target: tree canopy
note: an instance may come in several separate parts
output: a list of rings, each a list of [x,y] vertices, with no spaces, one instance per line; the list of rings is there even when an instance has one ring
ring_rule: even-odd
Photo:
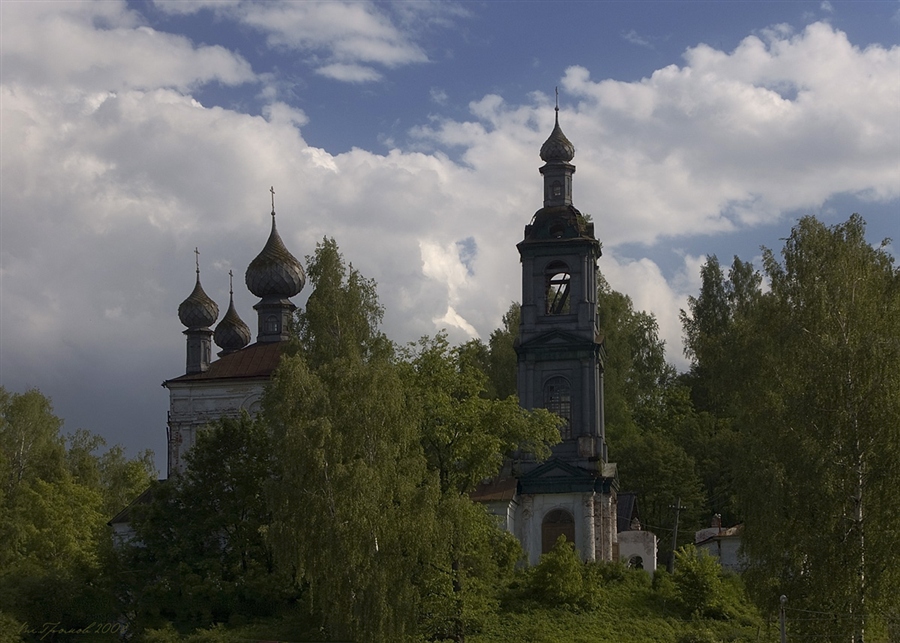
[[[885,616],[900,610],[895,546],[900,510],[893,482],[900,473],[897,456],[900,441],[900,273],[884,244],[875,248],[866,241],[863,218],[855,214],[847,222],[829,227],[812,217],[803,217],[792,230],[779,256],[764,248],[762,276],[736,257],[727,281],[713,256],[702,269],[703,285],[699,298],[689,300],[690,314],[684,314],[687,351],[695,360],[689,377],[697,402],[732,427],[733,458],[724,461],[730,468],[735,510],[744,521],[743,546],[750,567],[745,575],[760,602],[773,611],[782,593],[794,608],[814,610],[819,618],[798,620],[794,630],[809,635],[861,638],[866,627],[884,627]]]

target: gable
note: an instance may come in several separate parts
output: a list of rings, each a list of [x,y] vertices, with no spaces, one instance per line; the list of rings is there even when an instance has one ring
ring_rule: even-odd
[[[554,458],[537,467],[519,478],[519,487],[522,494],[558,493],[591,492],[609,493],[609,481],[596,471],[574,466],[564,461]]]
[[[592,347],[602,343],[602,338],[596,337],[592,340],[586,339],[584,335],[558,329],[552,329],[518,345],[521,348],[537,349],[546,348],[550,349],[557,348],[566,348],[579,345],[589,346]]]

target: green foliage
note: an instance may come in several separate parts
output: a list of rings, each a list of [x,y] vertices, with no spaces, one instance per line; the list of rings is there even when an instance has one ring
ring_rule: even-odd
[[[224,629],[220,626],[214,626],[210,628],[199,628],[188,634],[180,633],[170,622],[161,628],[146,630],[137,639],[138,643],[236,643],[241,640],[237,635]]]
[[[484,373],[467,359],[467,352],[451,348],[444,334],[431,339],[425,338],[406,351],[407,377],[418,414],[417,419],[423,447],[430,469],[438,473],[442,494],[472,492],[480,480],[498,475],[505,455],[515,451],[531,453],[539,460],[549,456],[549,446],[559,441],[558,420],[544,409],[529,412],[521,408],[514,397],[497,400],[486,397],[486,379]]]
[[[552,549],[541,557],[539,562],[532,571],[530,577],[530,587],[533,594],[545,605],[572,608],[583,606],[587,602],[586,589],[583,574],[583,565],[575,551],[572,543],[568,543],[564,535],[560,535]]]
[[[499,475],[505,454],[515,451],[533,453],[540,459],[549,455],[549,445],[559,440],[558,419],[544,410],[526,412],[512,396],[500,400],[487,396],[487,378],[473,358],[472,346],[451,350],[444,334],[432,339],[423,339],[405,352],[405,380],[429,474],[436,476],[440,495],[434,516],[436,533],[428,569],[437,570],[437,576],[426,573],[425,633],[430,637],[462,640],[468,632],[476,631],[496,609],[498,588],[521,553],[515,538],[500,532],[495,519],[467,497],[481,480]]]
[[[498,528],[495,517],[489,514],[482,506],[472,502],[465,495],[449,494],[441,498],[437,506],[438,525],[426,564],[422,569],[420,621],[420,631],[429,640],[461,640],[467,635],[479,631],[494,618],[499,604],[499,595],[513,575],[515,563],[523,556],[518,541],[510,534]]]
[[[697,407],[718,417],[705,425],[711,457],[701,465],[702,475],[719,499],[728,498],[745,523],[743,544],[751,565],[745,576],[751,591],[772,614],[782,593],[804,608],[834,615],[839,624],[808,619],[795,625],[797,634],[859,636],[863,623],[891,604],[900,587],[892,535],[900,529],[898,503],[892,482],[900,473],[896,452],[900,447],[900,344],[900,272],[884,247],[873,247],[865,240],[865,223],[855,214],[847,222],[829,228],[810,216],[800,220],[786,241],[780,257],[765,249],[763,263],[770,290],[762,292],[762,276],[736,258],[726,279],[714,256],[709,258],[701,273],[703,284],[699,298],[689,300],[690,314],[682,312],[688,353],[695,361],[686,379]],[[712,475],[716,460],[724,474]]]
[[[121,498],[137,492],[148,484],[152,471],[151,458],[145,454],[134,460],[126,460],[120,447],[116,447],[98,455],[96,451],[106,444],[101,438],[81,429],[69,438],[69,448],[59,433],[63,422],[53,414],[50,400],[35,389],[18,395],[0,388],[0,564],[0,611],[30,628],[58,622],[61,629],[79,629],[95,621],[108,621],[116,614],[108,579],[103,566],[110,547],[106,522],[120,507]]]
[[[433,534],[433,506],[436,488],[426,474],[424,457],[398,366],[391,360],[391,349],[378,328],[381,312],[373,285],[351,267],[347,270],[333,240],[325,240],[309,260],[308,272],[313,288],[306,311],[298,316],[299,344],[295,355],[284,357],[263,399],[264,417],[279,448],[274,454],[275,477],[270,496],[274,519],[270,535],[279,560],[308,585],[313,607],[331,636],[361,640],[403,640],[415,631],[418,600],[413,579]]]
[[[698,616],[690,618],[674,605],[674,598],[667,602],[660,600],[657,579],[662,578],[674,589],[671,577],[661,570],[655,573],[652,590],[647,572],[624,568],[621,564],[605,563],[588,563],[581,566],[586,590],[596,592],[593,602],[575,607],[551,607],[538,600],[523,587],[513,590],[492,622],[485,625],[482,631],[468,639],[475,643],[517,643],[521,641],[538,641],[550,643],[643,643],[647,642],[676,643],[683,638],[690,641],[692,636],[712,636],[714,641],[755,643],[761,640],[775,640],[770,632],[768,637],[759,638],[761,625],[746,597],[739,598],[738,612],[751,615],[729,620],[709,619]],[[518,582],[526,585],[536,567],[519,573]],[[728,586],[728,576],[722,580]]]
[[[384,312],[378,301],[375,281],[366,278],[351,265],[346,265],[334,238],[325,238],[317,245],[315,255],[307,257],[307,273],[313,289],[303,310],[298,311],[296,318],[296,329],[299,342],[297,346],[311,366],[315,368],[337,357],[354,355],[364,360],[386,355],[391,349],[391,345],[379,328]]]
[[[676,550],[676,561],[673,581],[676,588],[676,597],[683,610],[689,615],[711,618],[727,618],[724,597],[724,586],[721,578],[722,570],[717,560],[704,550],[698,552],[692,544]]]
[[[502,319],[502,327],[497,329],[492,332],[489,339],[490,357],[488,372],[490,385],[492,392],[491,397],[502,399],[517,395],[517,367],[518,359],[514,346],[515,342],[518,337],[521,311],[519,304],[512,303]]]
[[[21,485],[38,479],[52,482],[63,475],[65,454],[64,442],[59,434],[63,422],[53,414],[50,400],[34,388],[21,394],[9,393],[0,386],[0,473],[2,477],[2,492],[4,497],[13,498]]]
[[[704,628],[686,632],[678,636],[677,643],[720,643],[721,639],[708,629]]]
[[[131,629],[136,632],[170,623],[182,632],[245,618],[267,617],[297,594],[289,576],[276,568],[265,534],[272,521],[264,492],[272,476],[272,449],[266,427],[244,414],[239,420],[223,419],[197,435],[197,444],[186,454],[187,472],[154,486],[150,503],[133,508],[132,524],[136,531],[135,540],[119,548],[110,571],[118,571],[122,580],[118,588],[123,613],[133,614]]]

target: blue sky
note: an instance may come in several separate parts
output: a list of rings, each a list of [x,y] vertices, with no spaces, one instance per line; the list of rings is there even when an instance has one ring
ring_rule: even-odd
[[[269,185],[275,185],[279,230],[296,257],[309,255],[323,235],[334,236],[348,260],[378,282],[388,335],[400,343],[446,329],[453,341],[488,336],[520,289],[516,242],[541,200],[538,149],[553,125],[554,87],[559,87],[561,125],[576,147],[575,204],[593,217],[605,253],[599,265],[610,284],[656,315],[672,362],[684,369],[678,311],[698,288],[698,269],[707,254],[755,260],[762,245],[778,250],[799,215],[812,214],[834,224],[859,211],[868,222],[872,242],[900,234],[900,2],[231,2],[3,2],[0,6],[0,384],[13,392],[36,386],[52,398],[69,431],[86,427],[133,451],[151,447],[163,465],[167,396],[159,383],[183,372],[185,344],[175,310],[194,285],[194,246],[200,246],[202,284],[224,313],[228,300],[228,269],[234,269],[237,312],[254,328],[253,299],[240,277],[268,236]]]

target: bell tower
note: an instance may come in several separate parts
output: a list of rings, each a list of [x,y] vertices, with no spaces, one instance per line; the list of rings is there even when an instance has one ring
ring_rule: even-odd
[[[607,462],[604,426],[603,373],[604,349],[598,326],[597,299],[598,277],[597,264],[602,248],[594,233],[594,225],[573,206],[572,189],[574,147],[560,129],[558,103],[554,129],[540,150],[544,192],[543,207],[537,211],[517,246],[522,264],[522,302],[520,328],[516,344],[518,362],[517,385],[520,404],[527,409],[544,408],[562,417],[560,443],[552,447],[551,457],[542,464],[523,456],[513,464],[517,491],[513,530],[519,539],[531,564],[536,564],[542,554],[551,550],[561,535],[573,545],[583,560],[611,560],[615,557],[617,473],[615,465]]]
[[[518,391],[520,402],[526,409],[546,408],[562,416],[561,443],[553,447],[553,456],[575,466],[595,467],[606,462],[603,409],[603,344],[599,334],[597,310],[597,261],[601,254],[601,246],[594,234],[594,225],[572,205],[572,187],[574,147],[561,130],[557,106],[555,127],[540,152],[543,161],[544,205],[525,228],[524,238],[518,245],[522,267],[522,315],[518,343]]]

